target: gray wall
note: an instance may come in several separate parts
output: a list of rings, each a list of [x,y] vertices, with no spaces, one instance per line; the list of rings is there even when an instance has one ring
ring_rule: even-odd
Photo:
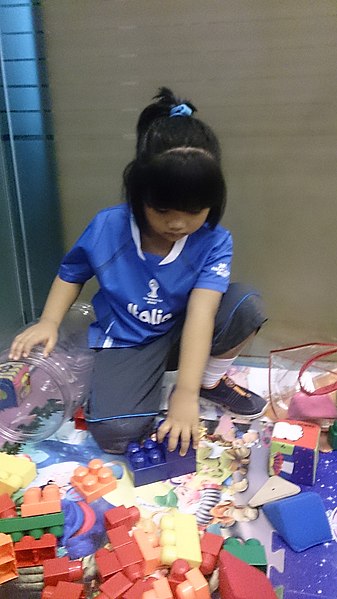
[[[209,122],[219,134],[223,147],[223,161],[229,189],[229,204],[223,223],[232,230],[235,242],[234,278],[253,283],[263,291],[271,321],[252,349],[256,353],[265,353],[269,347],[313,340],[337,340],[336,226],[337,150],[337,6],[335,0],[215,0],[44,0],[44,11],[49,73],[55,124],[63,218],[67,247],[71,244],[94,213],[103,206],[119,202],[122,170],[133,155],[135,122],[138,114],[160,85],[168,85],[197,104],[200,118]]]

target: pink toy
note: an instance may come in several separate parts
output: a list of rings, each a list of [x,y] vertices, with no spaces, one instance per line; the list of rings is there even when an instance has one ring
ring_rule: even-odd
[[[297,392],[291,400],[288,411],[288,418],[296,420],[310,420],[331,419],[337,418],[337,408],[334,402],[333,396],[332,394],[320,395],[315,395],[311,396],[302,392]]]

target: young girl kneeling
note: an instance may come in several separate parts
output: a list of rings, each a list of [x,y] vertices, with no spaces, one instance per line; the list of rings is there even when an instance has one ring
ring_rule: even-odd
[[[234,414],[254,419],[263,413],[266,403],[261,397],[234,383],[225,373],[244,345],[254,336],[265,320],[261,299],[258,293],[247,286],[230,282],[232,240],[230,232],[219,225],[226,203],[226,187],[221,168],[221,155],[218,141],[213,131],[203,122],[192,115],[196,109],[190,102],[177,99],[169,89],[162,87],[152,103],[143,110],[138,120],[136,157],[124,170],[125,203],[100,211],[64,258],[50,292],[40,320],[14,339],[9,358],[16,359],[28,355],[34,345],[43,344],[46,357],[55,346],[61,321],[87,281],[95,275],[100,287],[92,301],[97,320],[89,329],[89,345],[95,352],[95,365],[90,399],[85,413],[89,429],[103,450],[123,453],[129,440],[136,440],[149,431],[159,410],[163,375],[167,367],[178,370],[176,385],[170,398],[167,416],[157,432],[159,440],[169,433],[169,448],[174,449],[180,440],[182,455],[186,453],[191,437],[195,448],[198,441],[200,396],[223,405]]]

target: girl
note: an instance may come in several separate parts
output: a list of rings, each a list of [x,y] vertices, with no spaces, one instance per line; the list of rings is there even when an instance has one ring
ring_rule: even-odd
[[[124,452],[128,441],[137,439],[149,430],[159,409],[162,379],[167,364],[178,371],[176,386],[171,396],[167,417],[158,430],[159,442],[169,433],[169,450],[175,449],[179,440],[181,456],[186,453],[191,439],[195,448],[198,441],[200,395],[223,405],[238,415],[255,418],[264,411],[266,403],[262,398],[235,384],[225,374],[235,357],[265,321],[260,297],[254,290],[229,282],[232,253],[231,233],[218,225],[226,204],[226,189],[220,163],[221,159],[219,144],[213,130],[192,115],[196,110],[193,104],[175,97],[171,90],[162,87],[151,104],[143,110],[138,120],[136,157],[124,170],[125,203],[100,211],[64,258],[39,322],[15,337],[10,352],[11,360],[27,356],[34,345],[43,343],[45,357],[51,352],[57,341],[58,328],[68,309],[77,298],[85,282],[95,275],[100,289],[92,300],[97,320],[89,329],[89,344],[96,352],[91,394],[86,416],[89,428],[98,443],[105,451]]]

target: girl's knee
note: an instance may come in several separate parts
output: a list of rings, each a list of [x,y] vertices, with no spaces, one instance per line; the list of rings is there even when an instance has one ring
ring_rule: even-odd
[[[261,296],[257,291],[246,285],[235,283],[230,285],[229,292],[223,296],[216,319],[216,323],[212,347],[212,355],[221,355],[230,351],[239,349],[246,345],[250,338],[256,334],[266,320],[264,304]]]
[[[97,422],[88,422],[88,429],[101,449],[109,453],[122,454],[126,451],[128,444],[133,441],[138,441],[142,438],[148,436],[153,430],[155,416],[151,415],[146,416],[138,415],[133,416],[122,416]]]

